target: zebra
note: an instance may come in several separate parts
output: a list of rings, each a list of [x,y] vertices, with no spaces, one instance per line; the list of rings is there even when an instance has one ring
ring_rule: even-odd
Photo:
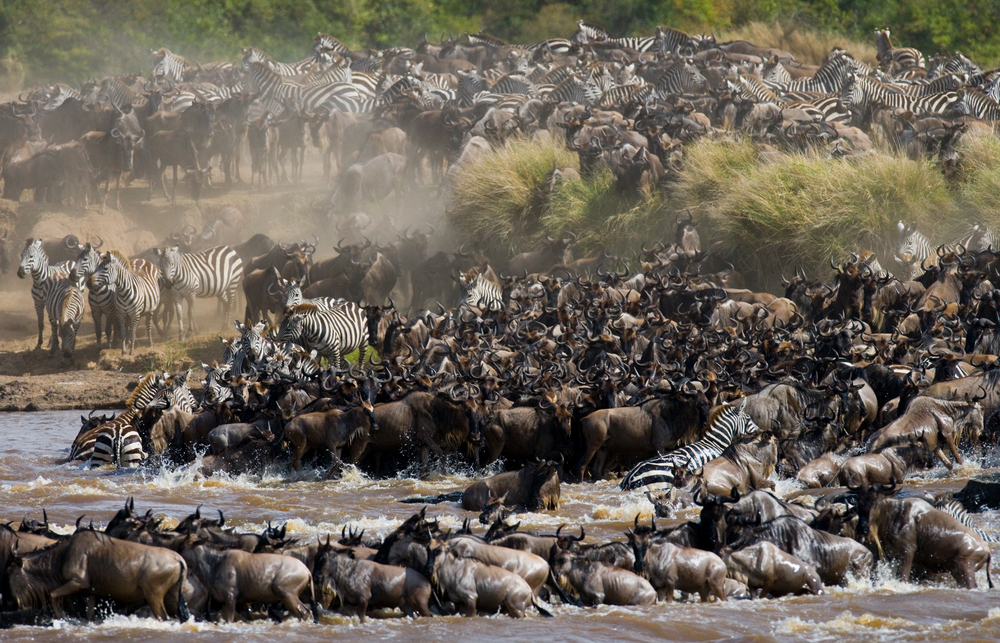
[[[681,58],[669,65],[659,77],[655,83],[655,90],[661,98],[666,98],[669,94],[678,95],[703,90],[707,83],[706,79],[689,60]]]
[[[76,270],[84,276],[88,292],[88,302],[90,306],[95,328],[97,346],[100,348],[102,335],[102,319],[105,324],[105,334],[110,345],[112,341],[112,334],[114,314],[113,291],[108,288],[98,288],[94,281],[88,278],[96,272],[101,256],[98,250],[103,244],[103,238],[100,244],[94,246],[89,242],[82,246],[76,261]]]
[[[253,61],[246,66],[247,81],[250,89],[259,93],[262,99],[271,99],[282,102],[289,98],[298,103],[302,89],[302,84],[286,78],[272,69],[265,62]]]
[[[586,24],[582,19],[577,22],[578,27],[577,31],[571,39],[571,42],[575,44],[586,44],[592,41],[605,41],[610,38],[610,34],[602,28],[594,25]]]
[[[875,79],[855,73],[849,73],[841,93],[841,99],[845,107],[857,115],[865,115],[872,107],[893,108],[901,108],[909,111],[915,115],[947,115],[951,113],[966,114],[968,109],[960,94],[953,92],[945,92],[919,97],[912,97],[898,92]]]
[[[146,104],[147,99],[138,95],[135,91],[116,78],[109,78],[102,82],[98,97],[99,102],[104,101],[119,110],[123,110],[126,106],[138,108]]]
[[[481,315],[485,312],[497,312],[503,308],[503,299],[501,287],[497,284],[487,279],[481,272],[474,279],[461,275],[463,287],[460,303],[460,308],[464,308]]]
[[[988,228],[981,229],[977,223],[970,231],[954,242],[937,247],[933,246],[927,237],[917,230],[915,221],[906,226],[901,220],[897,225],[899,236],[895,260],[910,270],[905,280],[913,280],[920,276],[928,266],[937,266],[941,255],[950,252],[964,252],[971,246],[984,243],[988,245],[997,242],[996,233]]]
[[[761,430],[745,410],[746,399],[738,405],[725,404],[714,411],[709,419],[707,432],[701,439],[691,444],[637,464],[625,476],[619,485],[622,490],[636,490],[651,491],[668,488],[673,485],[673,472],[675,468],[684,467],[691,471],[695,471],[719,456],[732,444],[749,435],[757,433]]]
[[[153,67],[152,74],[155,79],[165,79],[175,83],[179,83],[184,81],[185,77],[195,71],[196,67],[180,56],[165,48],[150,51],[156,60]]]
[[[38,339],[35,350],[41,349],[43,340],[44,316],[49,297],[58,282],[68,277],[70,271],[73,267],[72,262],[68,262],[54,266],[50,266],[48,257],[43,248],[41,239],[28,238],[22,251],[17,276],[23,280],[30,273],[32,280],[31,294],[36,312],[38,328]]]
[[[314,45],[312,51],[317,55],[324,53],[333,52],[343,56],[348,56],[351,52],[349,48],[336,38],[319,31],[314,39]]]
[[[72,445],[67,461],[79,460],[87,463],[92,467],[104,464],[130,468],[137,466],[147,458],[140,433],[141,421],[140,417],[145,408],[161,408],[167,404],[160,377],[154,373],[149,373],[142,378],[126,401],[126,409],[119,415],[110,421],[100,425],[78,435]]]
[[[317,56],[314,55],[302,60],[292,63],[283,63],[275,61],[267,54],[261,50],[253,47],[248,47],[243,49],[244,55],[241,62],[245,73],[255,63],[259,63],[268,69],[283,77],[294,76],[299,76],[310,71],[317,62]]]
[[[676,53],[686,48],[690,48],[694,50],[698,49],[698,43],[685,32],[669,27],[658,26],[655,31],[654,42],[651,48],[663,53]]]
[[[364,310],[354,302],[348,302],[334,310],[324,310],[315,304],[303,303],[289,309],[277,333],[277,341],[286,342],[294,342],[309,350],[314,349],[321,355],[326,357],[332,367],[339,368],[344,361],[343,355],[359,350],[359,363],[363,363],[369,340],[368,320]]]
[[[995,99],[975,89],[966,87],[960,89],[959,93],[968,109],[969,115],[977,119],[989,121],[993,121],[1000,120],[1000,105]]]
[[[75,363],[75,347],[77,335],[84,315],[86,300],[84,283],[87,277],[80,271],[75,269],[71,274],[57,310],[58,320],[58,332],[63,354],[63,363]]]
[[[152,315],[159,304],[160,298],[159,281],[161,272],[154,264],[142,259],[130,260],[116,250],[110,250],[103,255],[92,278],[98,288],[111,288],[113,291],[116,331],[122,342],[122,354],[128,347],[129,355],[134,353],[136,328],[141,317],[146,317],[147,338],[152,346]]]
[[[234,324],[241,334],[231,361],[231,372],[241,376],[244,372],[244,362],[249,361],[253,367],[266,362],[277,352],[278,348],[275,342],[264,337],[263,332],[265,328],[265,322],[259,322],[254,325],[247,325],[237,320]]]
[[[876,58],[883,68],[889,68],[891,63],[896,63],[904,69],[915,68],[925,69],[925,63],[923,54],[915,48],[894,48],[890,39],[890,31],[885,29],[875,31],[877,54]]]
[[[184,328],[182,312],[182,301],[186,301],[188,309],[189,333],[197,332],[193,311],[194,298],[218,297],[223,305],[225,321],[233,314],[237,292],[243,280],[243,263],[237,252],[229,246],[218,246],[195,253],[181,254],[177,245],[156,250],[156,253],[163,278],[169,289],[169,297],[164,298],[173,301],[179,325],[178,336],[181,342],[184,338]],[[164,324],[165,329],[169,324],[169,307]]]
[[[176,409],[188,413],[195,413],[199,406],[187,383],[187,379],[190,374],[190,370],[173,375],[164,373],[164,383],[167,398],[170,408]]]

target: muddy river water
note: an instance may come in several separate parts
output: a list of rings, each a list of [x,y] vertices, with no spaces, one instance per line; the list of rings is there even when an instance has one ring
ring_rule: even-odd
[[[552,620],[533,613],[521,621],[504,617],[409,619],[391,616],[360,621],[326,613],[319,624],[258,622],[250,624],[162,623],[150,619],[116,616],[94,626],[58,621],[52,629],[20,627],[0,633],[0,641],[59,641],[84,637],[90,642],[128,639],[132,641],[238,641],[242,643],[319,640],[480,641],[717,641],[1000,641],[1000,590],[959,591],[948,581],[920,585],[897,582],[888,570],[880,569],[878,581],[856,581],[846,588],[830,588],[821,596],[763,601],[733,601],[722,604],[674,603],[642,608],[602,607],[595,609],[556,606]],[[288,522],[289,533],[306,540],[353,525],[382,536],[415,511],[415,506],[399,503],[398,499],[464,489],[472,478],[460,473],[423,480],[403,475],[391,480],[370,480],[354,472],[342,481],[321,481],[315,472],[201,479],[193,469],[120,473],[59,465],[79,427],[79,412],[0,413],[0,439],[6,446],[0,456],[0,519],[17,522],[27,513],[40,520],[42,506],[58,530],[69,531],[80,514],[100,525],[107,522],[131,495],[137,508],[178,519],[202,504],[206,513],[221,508],[229,526],[258,531],[269,522]],[[559,524],[584,525],[588,534],[604,540],[621,537],[638,512],[648,519],[653,507],[643,496],[621,494],[612,482],[563,486],[560,511],[518,515],[523,529],[554,530]],[[970,462],[954,471],[931,470],[913,484],[935,488],[961,488],[966,478],[996,471]],[[458,527],[467,514],[453,504],[442,504],[427,510],[445,525]],[[980,528],[1000,533],[1000,516],[993,512],[976,516]],[[787,496],[798,491],[792,482],[778,482],[779,495]],[[682,519],[698,519],[692,510],[678,514]]]

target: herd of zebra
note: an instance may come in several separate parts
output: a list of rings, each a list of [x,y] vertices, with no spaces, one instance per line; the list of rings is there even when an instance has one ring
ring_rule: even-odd
[[[309,56],[295,63],[281,63],[255,47],[245,47],[239,60],[196,63],[164,48],[154,51],[152,74],[109,76],[72,87],[63,83],[41,87],[0,108],[0,161],[6,198],[17,199],[25,189],[35,189],[35,199],[86,201],[103,179],[106,199],[111,179],[143,178],[166,187],[165,170],[173,167],[175,200],[179,170],[197,201],[213,167],[223,170],[226,184],[241,182],[240,161],[244,145],[250,152],[252,186],[274,180],[300,182],[308,140],[320,150],[327,180],[336,166],[341,176],[328,208],[346,225],[362,208],[362,198],[377,199],[412,187],[426,161],[441,179],[445,165],[460,166],[518,136],[561,139],[580,156],[580,174],[609,165],[623,189],[668,185],[683,163],[682,145],[697,138],[747,132],[762,149],[828,147],[836,156],[875,153],[874,138],[914,155],[938,155],[943,162],[957,159],[956,143],[967,132],[989,132],[1000,115],[1000,71],[982,69],[960,53],[926,59],[914,49],[892,47],[888,30],[877,31],[878,67],[858,60],[844,49],[833,49],[819,66],[802,63],[786,51],[741,41],[725,42],[661,26],[649,37],[619,38],[581,21],[575,34],[528,45],[507,44],[485,33],[411,47],[353,51],[329,34],[318,33]]]

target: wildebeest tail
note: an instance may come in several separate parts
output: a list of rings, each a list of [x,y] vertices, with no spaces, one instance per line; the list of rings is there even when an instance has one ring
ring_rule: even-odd
[[[987,560],[986,568],[986,572],[988,584],[989,589],[993,589],[994,585],[991,576],[991,569],[992,551]]]
[[[422,496],[400,500],[400,502],[408,504],[439,504],[445,502],[460,502],[464,493],[465,492],[461,491],[445,494],[441,494],[437,496]]]
[[[552,618],[554,615],[546,609],[542,607],[534,597],[532,599],[532,605],[537,609],[540,614],[544,617]]]
[[[181,563],[181,572],[182,572],[177,584],[177,602],[178,618],[181,623],[187,622],[191,616],[185,599],[183,595],[183,589],[187,573],[187,567],[186,562],[182,560]]]

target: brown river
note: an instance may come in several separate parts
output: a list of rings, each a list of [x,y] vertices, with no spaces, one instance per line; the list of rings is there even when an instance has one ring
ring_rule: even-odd
[[[532,613],[520,621],[504,617],[409,619],[390,615],[360,624],[357,619],[324,613],[319,624],[262,622],[228,625],[163,623],[143,618],[114,616],[97,625],[57,621],[53,628],[20,627],[0,632],[0,641],[61,641],[85,637],[89,643],[118,640],[235,642],[396,640],[401,641],[654,641],[1000,641],[1000,590],[956,590],[949,579],[939,583],[905,584],[893,579],[889,570],[879,569],[879,580],[856,581],[846,588],[830,588],[821,596],[707,604],[679,603],[640,608],[602,607],[595,609],[555,606],[553,620]],[[180,519],[202,503],[205,514],[221,508],[228,526],[258,531],[269,523],[288,522],[288,533],[306,540],[353,525],[383,536],[419,507],[397,502],[402,498],[461,490],[473,479],[460,473],[420,481],[402,474],[395,479],[375,481],[354,472],[341,481],[319,481],[316,471],[202,479],[191,469],[121,473],[59,465],[79,427],[79,412],[0,413],[0,440],[9,446],[0,455],[0,519],[17,522],[27,513],[40,520],[43,506],[56,530],[69,532],[80,515],[103,526],[131,495],[137,509]],[[558,512],[519,514],[522,528],[553,532],[559,524],[584,525],[587,535],[603,540],[620,538],[638,512],[648,521],[653,506],[641,495],[622,495],[612,482],[562,486],[563,505]],[[920,487],[959,489],[969,477],[997,471],[970,461],[952,473],[938,467],[907,483]],[[468,514],[448,503],[429,507],[428,514],[457,529]],[[998,511],[974,516],[983,530],[1000,534]],[[786,497],[799,491],[793,482],[779,482],[777,492]],[[698,519],[695,511],[681,511],[678,518]],[[980,586],[986,588],[985,575],[980,573]]]

